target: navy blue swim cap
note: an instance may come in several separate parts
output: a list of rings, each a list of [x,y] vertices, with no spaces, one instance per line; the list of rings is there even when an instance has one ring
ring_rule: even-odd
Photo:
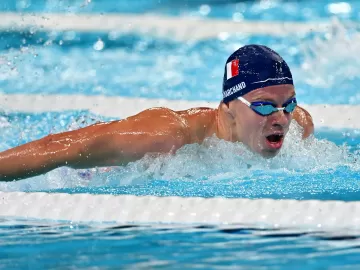
[[[262,45],[247,45],[240,48],[231,55],[226,62],[223,83],[223,101],[227,102],[244,95],[255,89],[276,85],[285,84],[293,84],[293,80],[291,72],[287,64],[279,54],[267,47]]]

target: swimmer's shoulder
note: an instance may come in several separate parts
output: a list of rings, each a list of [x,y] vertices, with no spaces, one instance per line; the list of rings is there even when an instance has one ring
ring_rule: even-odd
[[[119,128],[123,128],[125,123],[126,129],[148,132],[155,130],[164,134],[168,134],[172,136],[184,138],[184,143],[199,143],[203,141],[210,129],[214,126],[216,117],[216,110],[211,108],[202,107],[189,109],[180,111],[176,111],[165,107],[155,107],[144,110],[137,114],[117,122],[122,125],[116,125],[115,129]]]
[[[203,122],[208,123],[212,122],[217,110],[213,108],[205,107],[195,107],[197,108],[192,108],[185,110],[175,112],[185,119],[190,122],[205,123]]]
[[[213,108],[203,107],[199,107],[197,108],[193,108],[186,110],[176,112],[183,118],[184,118],[188,125],[188,129],[191,139],[192,143],[201,143],[206,137],[211,136],[215,133],[216,127],[216,118],[217,110]]]
[[[167,123],[168,125],[177,123],[181,126],[185,126],[187,125],[186,120],[180,112],[179,114],[179,112],[166,107],[153,107],[148,109],[147,109],[131,117],[127,118],[128,120],[131,119],[145,119],[150,121],[162,123],[163,122]]]
[[[127,118],[125,121],[136,122],[138,127],[142,129],[155,129],[161,132],[171,134],[183,134],[183,136],[188,137],[188,123],[186,118],[181,114],[169,108],[163,107],[154,107],[145,110],[133,116]]]
[[[176,111],[166,107],[154,107],[145,110],[131,117],[127,118],[128,119],[136,118],[137,119],[146,118],[150,118],[156,120],[164,119],[165,120],[170,122],[168,123],[176,122],[180,121],[181,124],[186,125],[191,125],[196,122],[198,124],[200,123],[205,124],[212,123],[214,117],[216,113],[216,109],[205,107],[201,107],[186,109],[187,110]]]
[[[190,108],[185,110],[177,111],[164,107],[156,107],[143,111],[138,117],[142,116],[143,117],[148,117],[152,118],[152,121],[159,121],[166,125],[162,127],[165,129],[169,129],[170,128],[173,132],[177,131],[183,134],[187,139],[187,143],[201,143],[206,137],[211,136],[215,133],[216,127],[216,119],[217,109],[206,107],[202,107]]]

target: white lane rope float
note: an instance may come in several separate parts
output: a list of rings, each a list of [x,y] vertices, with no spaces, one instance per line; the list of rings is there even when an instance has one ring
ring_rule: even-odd
[[[217,38],[229,34],[242,34],[279,36],[292,35],[296,33],[300,35],[312,32],[323,32],[331,30],[334,24],[330,21],[316,22],[271,22],[249,21],[236,21],[216,19],[205,19],[190,17],[177,17],[163,16],[151,14],[134,15],[126,14],[65,14],[43,13],[10,13],[2,12],[0,15],[0,30],[5,31],[24,31],[29,30],[33,32],[40,31],[67,31],[90,32],[111,32],[126,33],[153,34],[157,36],[166,37],[180,41],[199,40],[210,38]]]

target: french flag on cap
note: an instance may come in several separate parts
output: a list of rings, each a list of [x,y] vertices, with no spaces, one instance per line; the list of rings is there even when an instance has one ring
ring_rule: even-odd
[[[230,62],[229,61],[226,65],[227,72],[226,70],[227,76],[227,80],[235,76],[239,75],[239,59],[235,59]]]

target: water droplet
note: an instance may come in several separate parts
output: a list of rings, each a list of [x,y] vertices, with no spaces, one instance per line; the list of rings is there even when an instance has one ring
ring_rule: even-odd
[[[104,49],[105,44],[104,43],[100,38],[93,46],[94,50],[100,51]]]
[[[89,5],[91,2],[91,0],[85,0],[82,6],[83,7]]]
[[[351,12],[352,10],[352,8],[350,4],[345,2],[341,2],[339,3],[333,3],[328,5],[328,11],[333,14],[347,14]]]
[[[232,17],[233,21],[238,22],[243,21],[244,18],[242,13],[238,12],[235,12]]]
[[[208,5],[201,5],[199,9],[199,13],[203,16],[205,16],[209,14],[211,10],[211,7]]]
[[[31,27],[29,31],[30,31],[30,34],[34,34],[36,32],[36,28],[35,27]]]

